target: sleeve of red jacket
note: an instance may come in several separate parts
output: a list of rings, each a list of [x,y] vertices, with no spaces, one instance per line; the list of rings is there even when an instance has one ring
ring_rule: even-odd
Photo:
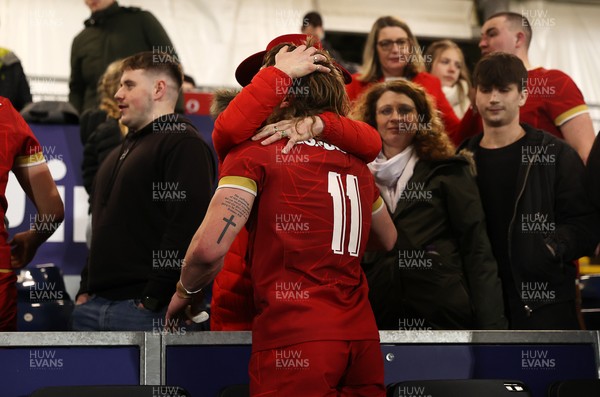
[[[321,136],[325,141],[336,146],[368,163],[374,160],[381,150],[382,144],[379,133],[371,126],[363,122],[349,119],[330,112],[326,112],[318,116],[324,121],[324,129]]]
[[[292,79],[285,73],[274,67],[268,67],[258,72],[249,85],[243,88],[241,92],[231,101],[227,107],[216,119],[212,135],[212,140],[220,163],[224,159],[228,152],[235,146],[251,138],[261,126],[276,106],[280,104],[284,98],[288,88],[292,83]]]
[[[463,141],[483,132],[483,127],[481,118],[479,114],[474,112],[471,106],[464,115],[459,125],[458,132],[451,136],[452,140],[458,148]]]
[[[419,84],[426,90],[428,94],[432,96],[435,102],[436,107],[440,113],[440,116],[449,136],[455,145],[460,145],[462,138],[462,127],[461,122],[454,112],[445,95],[443,92],[440,80],[434,76],[423,72],[417,75],[412,81]],[[471,123],[468,120],[464,123]]]
[[[213,129],[212,140],[220,162],[233,147],[252,137],[272,112],[275,107],[281,103],[289,86],[291,86],[292,80],[287,74],[274,67],[269,67],[259,71],[250,84],[243,89],[217,118]],[[333,144],[367,162],[372,161],[381,150],[381,141],[378,132],[365,123],[348,119],[329,112],[320,115],[325,125],[322,136],[328,142]]]

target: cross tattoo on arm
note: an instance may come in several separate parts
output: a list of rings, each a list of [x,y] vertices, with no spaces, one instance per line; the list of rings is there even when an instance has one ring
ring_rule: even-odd
[[[217,241],[217,244],[219,244],[224,236],[229,226],[237,226],[236,223],[233,222],[234,216],[235,215],[231,215],[229,219],[224,217],[223,220],[226,224]]]

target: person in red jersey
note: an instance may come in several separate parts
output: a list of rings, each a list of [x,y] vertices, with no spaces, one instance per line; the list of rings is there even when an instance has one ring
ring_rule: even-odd
[[[44,158],[42,149],[29,127],[18,112],[14,108],[8,99],[0,97],[0,140],[2,147],[0,154],[0,215],[4,220],[8,204],[5,194],[10,170],[13,172],[26,194],[33,202],[37,210],[37,214],[31,222],[30,230],[15,234],[9,242],[5,222],[0,222],[0,332],[17,330],[17,295],[15,270],[25,267],[33,258],[39,246],[50,237],[59,226],[64,216],[64,206]]]
[[[285,131],[289,139],[284,151],[289,150],[296,142],[313,137],[318,137],[331,143],[367,162],[373,161],[381,149],[381,140],[377,131],[365,123],[352,120],[329,111],[325,111],[317,115],[295,120],[282,120],[272,124],[265,125],[257,136],[258,139],[267,138],[265,143],[271,143],[282,138],[276,131]],[[232,245],[224,260],[223,271],[219,273],[213,284],[210,323],[210,330],[251,330],[254,311],[250,278],[245,262],[248,236],[246,230],[242,230]],[[261,126],[265,119],[263,114],[254,112],[254,107],[227,107],[235,95],[231,92],[218,91],[213,102],[212,111],[216,118],[212,138],[220,164],[233,147],[249,139],[257,133],[256,126]],[[287,34],[274,39],[266,46],[267,50],[256,53],[246,59],[240,66],[240,72],[236,74],[239,84],[247,88],[242,94],[241,103],[252,102],[261,107],[263,84],[258,83],[251,86],[247,86],[262,66],[266,52],[278,44],[289,42],[298,45],[304,44],[309,36],[302,34]],[[321,43],[314,38],[312,44],[316,49],[321,49]],[[280,81],[280,90],[286,89],[288,82]]]
[[[391,250],[396,239],[396,232],[368,169],[362,161],[327,142],[311,139],[294,146],[287,154],[283,152],[286,143],[281,141],[269,146],[249,141],[238,146],[227,155],[221,168],[219,187],[210,205],[207,215],[188,248],[180,281],[167,311],[167,322],[180,318],[195,294],[209,283],[221,268],[223,258],[238,232],[247,222],[250,234],[248,254],[256,312],[253,324],[253,350],[249,367],[251,395],[337,395],[384,396],[383,367],[377,329],[368,298],[366,278],[360,267],[360,260],[368,242]],[[311,117],[326,110],[343,115],[349,110],[341,73],[326,53],[314,48],[283,43],[274,47],[265,56],[265,66],[228,106],[263,115],[264,119],[255,118],[255,130],[263,124],[298,117]],[[241,94],[261,84],[262,103],[248,100]]]
[[[528,52],[532,37],[532,29],[528,19],[520,14],[511,12],[502,12],[493,15],[487,19],[482,28],[479,46],[483,55],[493,52],[505,52],[516,56],[521,59],[528,71],[527,84],[528,97],[527,101],[520,111],[520,121],[548,132],[564,140],[577,151],[582,160],[586,162],[595,137],[592,121],[581,91],[569,76],[560,70],[548,69],[541,67],[533,67],[529,61]],[[481,131],[472,131],[472,135]]]

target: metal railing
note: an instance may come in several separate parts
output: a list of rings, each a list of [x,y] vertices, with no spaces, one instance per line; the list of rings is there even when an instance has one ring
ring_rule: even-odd
[[[43,101],[67,101],[69,92],[68,83],[68,78],[47,76],[29,76],[28,78],[34,102]],[[600,104],[588,103],[590,113],[594,126],[594,131],[596,132],[600,131]]]

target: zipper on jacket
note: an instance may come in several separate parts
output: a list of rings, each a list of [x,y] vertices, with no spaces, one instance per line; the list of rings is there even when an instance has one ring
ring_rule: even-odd
[[[517,196],[515,203],[513,214],[511,220],[509,224],[508,235],[508,255],[509,265],[512,274],[513,269],[512,266],[512,247],[511,243],[514,224],[517,212],[518,204],[524,192],[526,186],[529,173],[533,163],[530,162],[525,173],[524,182]],[[526,313],[526,317],[530,317],[533,311],[528,305],[524,305],[523,309]],[[520,303],[523,303],[522,298]],[[518,292],[518,287],[516,284],[517,290]],[[513,280],[515,279],[513,276]]]
[[[512,268],[512,253],[511,240],[514,223],[516,216],[518,204],[524,192],[529,173],[533,163],[529,163],[526,171],[523,185],[517,196],[515,203],[513,214],[511,220],[509,224],[508,234],[508,254],[511,270]]]

